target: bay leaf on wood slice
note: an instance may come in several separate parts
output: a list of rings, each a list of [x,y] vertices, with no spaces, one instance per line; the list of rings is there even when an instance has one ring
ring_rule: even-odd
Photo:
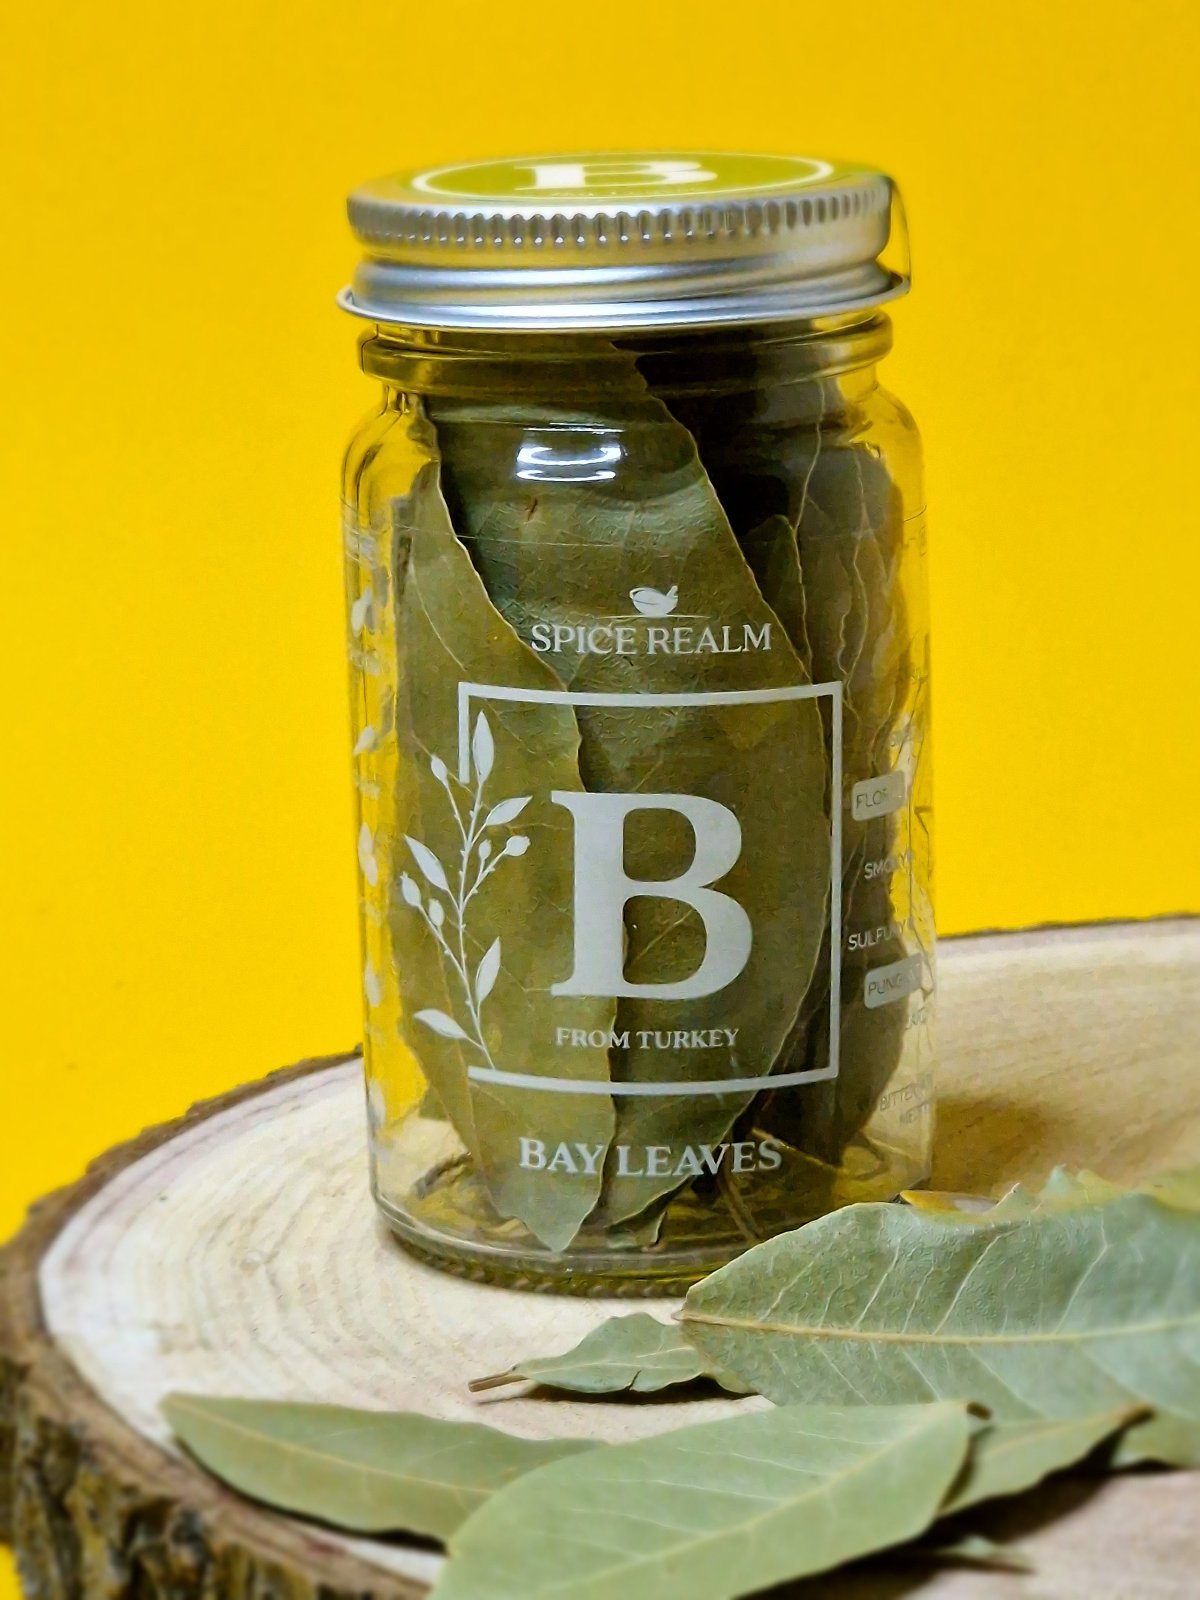
[[[237,1490],[274,1507],[362,1533],[408,1532],[444,1541],[492,1496],[525,1472],[594,1448],[594,1441],[521,1439],[478,1424],[446,1421],[409,1413],[377,1412],[332,1406],[173,1394],[163,1402],[163,1412],[177,1436],[203,1466]]]
[[[1094,1204],[1104,1204],[1132,1191],[1149,1195],[1172,1208],[1194,1212],[1200,1211],[1200,1167],[1176,1169],[1157,1174],[1133,1185],[1118,1185],[1085,1168],[1075,1173],[1061,1166],[1054,1169],[1038,1194],[1038,1203],[1044,1206]]]
[[[471,1067],[555,1075],[545,1044],[556,1023],[549,989],[572,965],[572,823],[568,811],[550,801],[550,791],[580,791],[578,727],[569,707],[491,701],[470,706],[469,773],[460,781],[460,682],[500,682],[535,690],[557,689],[556,677],[495,609],[453,528],[438,485],[435,436],[418,409],[406,424],[414,463],[411,493],[395,501],[395,522],[408,531],[408,560],[399,594],[400,669],[395,721],[398,746],[396,839],[404,857],[393,862],[389,914],[403,1006],[402,1029],[503,1217],[516,1217],[552,1250],[565,1248],[600,1195],[600,1168],[554,1184],[520,1166],[520,1135],[534,1125],[542,1138],[607,1150],[615,1123],[608,1097],[508,1089],[469,1078]],[[616,1011],[611,1001],[581,996],[574,1020],[581,1029],[608,1031]],[[572,1073],[580,1079],[608,1080],[607,1050],[585,1045],[572,1052]]]
[[[994,1197],[961,1191],[941,1191],[929,1189],[902,1191],[898,1198],[913,1209],[938,1215],[949,1220],[978,1220],[993,1213],[998,1202]]]
[[[912,1553],[917,1560],[927,1559],[995,1570],[1019,1573],[1030,1573],[1036,1571],[1036,1564],[1028,1553],[1017,1546],[1003,1544],[974,1532],[949,1543],[933,1543],[915,1547]]]
[[[588,1333],[575,1347],[559,1356],[527,1358],[506,1373],[472,1381],[469,1386],[475,1392],[531,1381],[545,1386],[583,1393],[656,1392],[668,1387],[707,1377],[736,1392],[747,1393],[734,1379],[722,1380],[718,1374],[711,1372],[694,1347],[685,1340],[677,1323],[663,1323],[646,1312],[610,1318]]]
[[[1077,1463],[1103,1443],[1146,1415],[1146,1408],[1133,1406],[1078,1417],[986,1424],[974,1437],[966,1463],[943,1508],[943,1515],[951,1515],[984,1501],[1019,1493],[1053,1474]]]
[[[1121,1442],[1120,1460],[1157,1460],[1178,1465],[1200,1464],[1200,1230],[1193,1215],[1134,1194],[1102,1206],[1040,1211],[1022,1219],[969,1225],[893,1205],[855,1205],[757,1247],[690,1290],[681,1324],[703,1357],[778,1403],[898,1403],[948,1397],[977,1400],[999,1421],[1077,1418],[1128,1406],[1150,1406],[1156,1414],[1130,1428]]]
[[[736,1416],[597,1451],[528,1475],[494,1498],[450,1539],[451,1559],[434,1589],[435,1600],[667,1600],[730,1600],[915,1537],[928,1528],[964,1460],[970,1431],[965,1407],[943,1403],[910,1407],[793,1407]]]
[[[1044,1207],[1071,1205],[1104,1204],[1129,1192],[1129,1188],[1113,1184],[1086,1170],[1074,1172],[1061,1165],[1054,1168],[1038,1193],[1037,1204]],[[1000,1204],[1009,1203],[1010,1197],[1006,1195]]]
[[[1018,1183],[998,1199],[977,1195],[929,1190],[906,1192],[900,1197],[913,1208],[971,1221],[1010,1220],[1040,1210],[1082,1205],[1101,1205],[1135,1192],[1150,1196],[1173,1208],[1186,1211],[1200,1211],[1200,1166],[1163,1172],[1133,1185],[1118,1185],[1084,1168],[1077,1172],[1061,1166],[1054,1168],[1040,1190],[1032,1191]]]
[[[494,605],[524,640],[536,629],[622,622],[643,640],[650,625],[698,641],[706,628],[738,649],[640,649],[636,655],[551,650],[539,657],[570,692],[660,694],[728,692],[808,685],[806,668],[762,594],[696,455],[692,439],[645,393],[602,415],[559,407],[432,402],[452,518]],[[615,1030],[631,1042],[613,1052],[614,1079],[669,1084],[767,1073],[809,987],[820,947],[830,895],[826,757],[819,709],[812,698],[716,705],[578,707],[581,775],[588,790],[628,794],[700,794],[733,810],[741,826],[741,853],[719,886],[755,915],[751,955],[740,974],[708,995],[672,1000],[644,994],[620,998]],[[689,978],[701,965],[707,946],[704,926],[691,906],[649,892],[628,902],[625,974],[631,984],[652,985]],[[674,1147],[720,1143],[747,1102],[746,1096],[661,1096],[620,1097],[615,1144]],[[641,810],[628,820],[625,866],[630,877],[653,884],[686,872],[696,851],[692,830],[675,810]],[[701,1171],[635,1177],[621,1173],[612,1159],[594,1221],[606,1226],[646,1211]],[[676,610],[657,621],[638,617],[632,597],[645,591],[676,596]],[[716,1030],[736,1033],[721,1051],[685,1043]],[[748,646],[748,637],[770,640],[770,650]]]
[[[1159,1175],[1142,1186],[1143,1190],[1164,1204],[1185,1211],[1200,1212],[1200,1165],[1172,1170]],[[1094,1175],[1085,1174],[1088,1178]]]

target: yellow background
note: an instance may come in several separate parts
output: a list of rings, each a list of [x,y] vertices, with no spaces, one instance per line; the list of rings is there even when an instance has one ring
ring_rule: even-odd
[[[1199,10],[1191,0],[983,5],[702,4],[697,0],[366,5],[359,0],[218,0],[206,5],[50,3],[10,7],[4,44],[0,392],[6,618],[4,993],[0,1133],[0,1236],[15,1226],[29,1197],[74,1175],[88,1154],[245,1076],[356,1039],[358,998],[337,509],[339,449],[372,394],[354,364],[355,329],[331,303],[353,260],[341,208],[346,188],[389,167],[567,147],[723,146],[837,154],[892,167],[908,195],[917,273],[887,377],[917,413],[927,440],[935,643],[939,903],[944,931],[1200,908],[1196,739],[1198,102]]]

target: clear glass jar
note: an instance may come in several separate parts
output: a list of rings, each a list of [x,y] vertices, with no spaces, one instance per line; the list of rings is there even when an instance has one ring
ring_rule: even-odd
[[[344,499],[373,1191],[385,1219],[411,1250],[457,1272],[509,1283],[593,1293],[672,1293],[758,1241],[849,1201],[888,1199],[926,1179],[930,1158],[934,931],[931,904],[929,655],[919,443],[912,419],[875,376],[891,340],[888,317],[870,304],[834,314],[715,327],[497,331],[377,322],[361,343],[362,367],[384,390],[346,455]]]

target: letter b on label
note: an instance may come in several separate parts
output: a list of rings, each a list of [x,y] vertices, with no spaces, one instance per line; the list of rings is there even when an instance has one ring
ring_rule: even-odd
[[[554,791],[550,799],[573,813],[575,834],[574,914],[574,969],[568,981],[552,986],[554,995],[650,998],[664,1000],[696,999],[717,991],[736,979],[746,966],[752,947],[752,927],[745,909],[732,897],[709,886],[732,869],[739,858],[742,840],[739,822],[731,809],[704,797],[686,794],[628,795]],[[625,977],[625,905],[638,896],[672,900],[693,907],[704,923],[707,947],[699,968],[688,978],[660,984],[630,983]],[[687,871],[669,880],[631,880],[624,871],[624,834],[626,817],[639,810],[673,810],[683,815],[693,828],[696,844],[692,862]]]

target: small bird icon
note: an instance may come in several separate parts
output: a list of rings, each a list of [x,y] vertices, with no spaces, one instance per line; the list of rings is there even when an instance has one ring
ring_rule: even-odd
[[[630,590],[630,599],[639,613],[648,616],[666,616],[674,611],[678,603],[678,585],[673,585],[666,593],[649,586],[640,586]]]

